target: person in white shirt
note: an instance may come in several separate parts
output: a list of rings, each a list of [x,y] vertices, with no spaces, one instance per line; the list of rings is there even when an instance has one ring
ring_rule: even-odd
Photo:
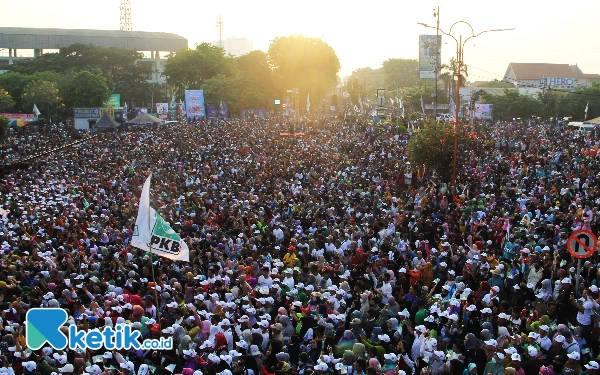
[[[269,268],[264,266],[261,270],[261,275],[258,279],[258,285],[263,286],[269,287],[270,288],[273,284],[273,280],[270,275],[269,272]]]
[[[281,243],[283,241],[284,237],[284,233],[280,226],[275,226],[277,227],[273,230],[273,234],[275,235],[277,243]]]

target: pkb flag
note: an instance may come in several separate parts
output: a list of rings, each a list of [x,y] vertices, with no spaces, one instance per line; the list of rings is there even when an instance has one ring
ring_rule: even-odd
[[[187,245],[158,213],[150,207],[150,201],[149,197],[151,174],[144,184],[140,198],[139,209],[131,244],[135,247],[158,255],[172,260],[189,262],[189,249]]]

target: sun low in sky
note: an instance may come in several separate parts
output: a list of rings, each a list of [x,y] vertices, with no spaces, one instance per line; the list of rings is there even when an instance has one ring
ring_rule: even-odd
[[[476,33],[487,29],[516,28],[514,31],[485,34],[469,42],[465,47],[464,61],[469,67],[470,81],[502,78],[510,62],[566,63],[578,64],[584,73],[600,73],[600,47],[596,41],[597,32],[594,22],[588,22],[590,15],[600,12],[600,3],[596,0],[583,0],[572,6],[554,0],[545,2],[514,0],[481,2],[473,0],[432,1],[383,0],[375,2],[306,0],[294,3],[270,0],[247,1],[231,0],[194,2],[185,0],[160,1],[156,0],[131,0],[133,30],[171,32],[187,38],[191,48],[196,43],[218,40],[216,18],[221,13],[224,21],[224,37],[240,37],[252,40],[256,49],[267,50],[270,40],[276,37],[295,33],[313,37],[320,37],[335,49],[341,62],[341,76],[350,75],[353,70],[362,67],[378,68],[387,58],[418,58],[418,35],[436,32],[416,24],[422,22],[434,26],[433,7],[440,6],[440,28],[447,31],[454,22],[462,20],[471,23]],[[3,26],[28,27],[119,29],[119,0],[111,0],[101,3],[77,0],[59,0],[53,1],[22,0],[4,4],[3,9],[11,17],[4,17]],[[456,44],[451,38],[443,37],[442,63],[446,62],[456,53]],[[454,30],[458,33],[468,31],[462,28]]]

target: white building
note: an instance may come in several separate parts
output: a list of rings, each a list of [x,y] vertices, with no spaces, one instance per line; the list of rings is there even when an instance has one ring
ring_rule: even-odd
[[[568,91],[573,91],[578,88],[591,86],[594,81],[600,81],[600,75],[596,74],[584,74],[577,65],[540,63],[510,63],[503,79],[515,83],[515,87],[519,89],[526,88],[531,88],[540,90],[545,89],[556,89]]]
[[[227,54],[230,54],[236,57],[244,55],[249,53],[254,50],[253,41],[245,38],[240,38],[233,37],[229,38],[225,38],[223,41],[223,46],[222,46]],[[218,46],[220,42],[216,41],[213,44]]]

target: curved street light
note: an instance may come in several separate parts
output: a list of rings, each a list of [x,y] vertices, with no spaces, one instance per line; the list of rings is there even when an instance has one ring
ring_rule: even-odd
[[[416,23],[419,25],[429,28],[436,29],[455,40],[457,47],[456,56],[457,70],[456,74],[457,78],[456,99],[455,108],[455,126],[454,149],[452,175],[452,185],[454,186],[456,182],[456,175],[457,153],[458,141],[456,133],[458,129],[458,124],[460,105],[460,87],[461,67],[463,66],[464,52],[464,47],[468,40],[475,38],[485,33],[516,30],[514,28],[504,29],[495,29],[485,30],[475,34],[474,30],[471,24],[465,21],[458,21],[452,24],[448,32],[426,24],[424,23]],[[458,24],[465,24],[471,29],[471,35],[467,37],[463,40],[463,35],[460,33],[458,40],[452,33],[453,28]]]

